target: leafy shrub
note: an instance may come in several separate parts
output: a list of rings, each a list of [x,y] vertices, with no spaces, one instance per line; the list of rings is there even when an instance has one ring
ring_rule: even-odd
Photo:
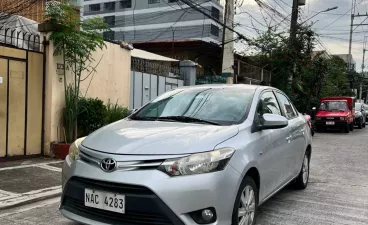
[[[105,106],[103,101],[97,98],[80,98],[79,101],[79,107],[85,110],[81,110],[81,112],[78,116],[78,123],[77,121],[78,128],[78,132],[79,136],[86,136],[105,125],[106,110],[106,106]]]
[[[81,108],[77,107],[78,103],[79,94],[72,84],[69,84],[69,85],[65,87],[65,107],[62,112],[63,114],[63,126],[65,137],[65,143],[72,143],[77,135],[75,133],[76,124],[76,120],[83,111],[83,108]]]
[[[106,106],[106,113],[105,120],[105,124],[109,124],[127,117],[128,113],[128,109],[119,105],[118,106],[118,101],[114,104],[110,102],[110,99]]]

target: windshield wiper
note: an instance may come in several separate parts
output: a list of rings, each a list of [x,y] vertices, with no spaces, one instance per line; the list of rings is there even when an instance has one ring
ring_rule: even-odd
[[[150,121],[154,121],[158,118],[156,117],[147,117],[137,116],[134,116],[130,117],[130,119],[135,120]]]
[[[214,125],[220,125],[219,123],[211,121],[200,119],[192,117],[182,116],[167,116],[165,117],[157,117],[156,121],[157,120],[165,121],[169,120],[172,121],[185,122],[189,123],[192,122],[196,122],[209,124]]]

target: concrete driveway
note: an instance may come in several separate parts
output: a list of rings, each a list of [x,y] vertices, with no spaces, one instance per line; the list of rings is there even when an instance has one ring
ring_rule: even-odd
[[[303,191],[296,191],[287,187],[263,205],[261,205],[257,225],[337,225],[341,224],[348,225],[357,225],[368,224],[368,128],[361,130],[356,130],[352,133],[348,134],[342,133],[330,133],[316,134],[314,141],[314,146],[311,164],[311,172],[310,183],[307,189]],[[25,224],[30,225],[76,225],[62,217],[57,210],[58,204],[58,199],[52,199],[47,201],[36,203],[22,207],[0,212],[0,224],[15,225]]]
[[[311,163],[310,182],[306,190],[302,191],[297,191],[287,188],[283,190],[261,206],[257,224],[262,225],[315,225],[320,224],[327,225],[334,224],[355,225],[368,224],[368,128],[361,130],[357,129],[352,133],[348,134],[342,133],[317,133],[314,138],[313,143],[313,150]]]

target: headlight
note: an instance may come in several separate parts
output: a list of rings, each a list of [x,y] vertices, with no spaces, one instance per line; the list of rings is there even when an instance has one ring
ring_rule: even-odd
[[[79,147],[81,143],[86,137],[82,137],[82,138],[77,139],[75,142],[70,145],[69,152],[69,157],[71,161],[73,161],[79,158]]]
[[[227,164],[234,152],[234,149],[230,148],[221,148],[213,151],[195,154],[187,157],[173,159],[169,159],[160,165],[159,170],[164,172],[171,176],[191,175],[196,174],[208,173],[223,170]]]
[[[340,120],[345,120],[345,117],[340,117]]]

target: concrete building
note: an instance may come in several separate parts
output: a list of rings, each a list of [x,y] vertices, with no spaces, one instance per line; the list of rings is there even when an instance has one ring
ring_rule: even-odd
[[[194,39],[219,44],[222,39],[222,32],[221,26],[212,19],[210,19],[178,0],[121,0],[117,1],[111,0],[85,0],[83,4],[82,17],[86,19],[97,16],[102,17],[110,26],[112,31],[105,34],[105,38],[116,40],[121,40],[133,43],[159,41],[166,41]],[[215,18],[221,21],[223,20],[223,7],[218,0],[196,0],[197,6],[204,10]]]
[[[356,70],[356,63],[351,54],[350,55],[348,54],[335,54],[332,56],[337,56],[344,60],[348,69],[349,65],[349,61],[351,58],[351,67],[350,69],[354,71]]]

